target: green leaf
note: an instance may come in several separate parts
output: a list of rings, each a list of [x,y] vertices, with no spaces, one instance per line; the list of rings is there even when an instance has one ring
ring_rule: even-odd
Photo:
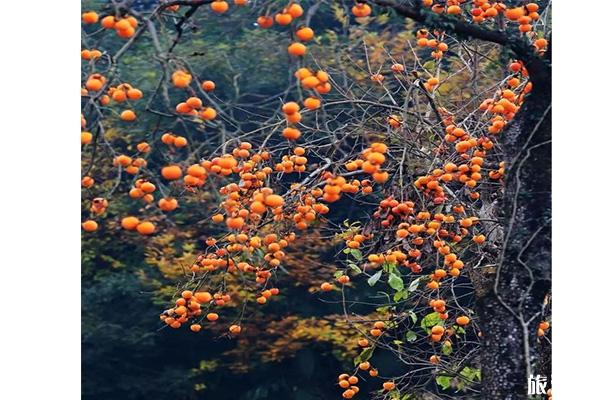
[[[355,272],[359,274],[363,272],[362,271],[357,265],[353,263],[349,263],[349,267]]]
[[[466,366],[460,371],[460,375],[471,381],[480,381],[481,379],[481,371],[480,369],[472,368]]]
[[[445,343],[442,347],[442,352],[444,355],[448,355],[452,354],[453,350],[451,345],[445,345]]]
[[[351,248],[350,253],[356,260],[361,261],[363,258],[361,253],[360,250],[356,249],[352,249]]]
[[[344,274],[343,271],[338,270],[338,272],[337,270],[334,274],[334,276],[336,279],[340,277]]]
[[[401,290],[401,291],[396,292],[393,298],[394,302],[397,302],[404,299],[408,298],[409,293],[405,290]]]
[[[416,278],[418,279],[413,280],[410,284],[408,288],[409,293],[410,292],[414,292],[417,289],[421,279],[420,278]]]
[[[373,347],[369,347],[364,349],[354,360],[354,364],[357,365],[362,362],[369,360],[372,356],[374,351],[374,345]]]
[[[442,322],[442,321],[437,312],[433,312],[429,314],[428,314],[422,319],[421,323],[421,327],[425,330],[427,331],[427,328],[431,327],[438,324]]]
[[[404,288],[404,283],[401,277],[393,273],[389,275],[388,282],[389,286],[396,290],[397,291],[402,291]]]
[[[378,282],[381,277],[383,270],[379,270],[379,271],[370,277],[367,282],[370,285],[368,286],[373,286]]]
[[[382,265],[382,269],[386,272],[390,274],[398,273],[397,272],[397,268],[395,264],[387,262],[386,262]]]
[[[418,318],[416,314],[415,315],[414,311],[410,310],[409,312],[408,310],[408,313],[413,323],[416,323]]]
[[[436,383],[444,390],[448,389],[450,387],[451,377],[449,376],[443,375],[441,375],[436,377]]]
[[[405,335],[407,343],[408,342],[412,342],[416,340],[417,338],[417,336],[415,332],[411,330],[408,330]]]

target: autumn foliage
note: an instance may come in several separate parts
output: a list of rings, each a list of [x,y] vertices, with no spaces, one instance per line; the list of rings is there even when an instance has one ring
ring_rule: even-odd
[[[82,54],[81,121],[83,218],[82,237],[119,235],[156,251],[155,262],[176,285],[170,286],[169,299],[156,314],[164,329],[186,329],[187,334],[223,337],[243,344],[245,334],[259,335],[255,313],[269,314],[269,305],[288,301],[285,294],[297,282],[309,282],[305,300],[335,303],[339,313],[329,329],[339,333],[347,368],[343,371],[323,371],[338,388],[340,398],[408,399],[427,391],[447,393],[478,390],[481,328],[473,306],[474,278],[492,264],[503,244],[497,206],[506,176],[501,137],[528,100],[533,87],[525,62],[504,57],[496,44],[472,42],[452,32],[391,17],[388,1],[329,2],[237,1],[162,1],[148,11],[108,6],[83,12],[82,21],[87,38]],[[250,21],[262,39],[278,43],[272,68],[290,72],[281,94],[257,99],[254,110],[247,102],[227,97],[238,81],[205,74],[199,63],[175,52],[191,38],[194,18],[200,14],[207,19]],[[547,13],[534,2],[448,1],[423,0],[418,6],[428,13],[490,30],[501,23],[525,41],[536,56],[543,57],[549,45]],[[124,80],[127,53],[135,53],[144,39],[155,55],[151,77]],[[333,250],[317,263],[327,266],[326,274],[314,267],[303,269],[295,258],[303,251],[314,251],[319,241]],[[165,266],[175,258],[168,236],[195,243],[194,251],[181,266]],[[304,340],[318,341],[311,324],[289,318],[280,325]],[[548,315],[540,315],[530,329],[542,342],[551,329]],[[403,371],[377,367],[377,355],[386,353],[402,360]],[[318,18],[334,18],[348,34],[326,32]],[[202,223],[202,241],[188,230]],[[338,58],[319,49],[337,45]],[[103,38],[120,41],[112,48],[103,48]],[[405,30],[393,30],[394,24],[404,24]],[[200,223],[193,215],[207,216]],[[435,376],[433,385],[425,378]]]

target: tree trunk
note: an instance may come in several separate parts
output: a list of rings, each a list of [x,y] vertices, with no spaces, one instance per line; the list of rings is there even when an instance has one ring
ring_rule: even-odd
[[[487,399],[527,399],[527,379],[529,375],[545,375],[549,373],[549,354],[540,357],[536,334],[546,299],[551,289],[551,72],[548,53],[548,60],[528,65],[534,87],[518,114],[502,136],[502,143],[507,169],[502,214],[504,233],[504,245],[495,268],[491,270],[476,290],[478,318],[482,333],[481,363],[482,367],[482,398]]]

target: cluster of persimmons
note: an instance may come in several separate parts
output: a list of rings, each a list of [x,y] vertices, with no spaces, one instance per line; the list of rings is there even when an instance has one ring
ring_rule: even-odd
[[[274,272],[285,263],[287,247],[301,236],[302,232],[320,221],[343,196],[379,196],[371,218],[379,231],[359,228],[344,235],[347,250],[367,252],[363,271],[399,268],[423,278],[423,288],[430,295],[429,305],[439,317],[439,322],[426,330],[432,344],[448,344],[457,331],[469,325],[473,316],[449,313],[440,294],[445,283],[459,277],[465,265],[461,255],[468,251],[479,252],[486,244],[485,227],[471,210],[479,199],[481,183],[498,182],[504,175],[504,164],[488,160],[489,153],[495,150],[496,138],[514,117],[532,88],[525,66],[517,60],[508,66],[509,75],[494,95],[481,103],[478,112],[487,129],[471,129],[442,107],[436,110],[442,118],[434,162],[425,174],[415,179],[410,192],[400,194],[386,185],[396,174],[398,160],[390,159],[390,143],[385,139],[369,140],[357,154],[329,167],[317,168],[309,175],[313,146],[304,145],[300,125],[304,116],[322,107],[332,87],[328,72],[301,66],[295,73],[299,86],[309,94],[302,99],[284,102],[281,107],[281,135],[288,145],[283,151],[271,151],[267,143],[257,148],[248,140],[223,149],[223,153],[191,164],[168,163],[160,167],[160,175],[149,173],[147,157],[157,145],[174,151],[190,146],[185,135],[161,131],[160,143],[138,142],[135,154],[115,154],[112,166],[134,176],[128,195],[152,206],[159,186],[185,189],[180,194],[203,187],[210,178],[217,184],[221,202],[210,218],[225,234],[205,240],[206,248],[189,268],[193,278],[160,318],[170,328],[179,328],[186,324],[197,333],[205,323],[219,320],[219,308],[233,301],[224,286],[210,287],[210,276],[227,274],[244,282],[250,297],[246,300],[263,306],[280,293],[273,285]],[[516,22],[522,35],[530,35],[534,49],[543,52],[548,42],[532,33],[533,25],[540,17],[535,2],[509,9],[502,2],[449,0],[442,2],[423,0],[423,5],[440,14],[461,15],[468,12],[473,23],[484,23],[502,13],[508,21]],[[199,97],[215,89],[215,83],[209,80],[199,81],[187,68],[179,67],[170,73],[170,84],[174,90],[185,91],[185,100],[170,108],[178,117],[197,118],[209,121],[218,118],[217,111]],[[290,26],[293,40],[286,50],[294,57],[303,57],[316,32],[297,21],[305,12],[299,3],[291,2],[273,15],[260,15],[256,21],[259,27]],[[86,78],[81,93],[106,107],[110,102],[129,104],[143,98],[143,92],[126,82],[116,84],[114,77],[92,71]],[[99,15],[91,10],[82,15],[83,24],[101,23],[103,29],[114,29],[119,37],[133,40],[139,22],[132,16]],[[416,47],[431,48],[431,58],[438,62],[448,50],[445,32],[423,29],[416,30]],[[353,374],[341,374],[338,380],[343,398],[350,399],[359,392],[357,375],[362,371],[372,377],[378,377],[378,370],[364,359]],[[122,229],[149,236],[161,229],[152,217],[121,215],[120,222]],[[376,347],[394,327],[382,319],[373,323],[368,332],[358,343],[359,348]],[[108,199],[96,197],[91,200],[90,218],[81,224],[85,232],[95,232],[99,227],[97,217],[106,214]],[[345,270],[320,286],[323,292],[351,289],[351,271]],[[174,212],[179,205],[177,196],[163,195],[155,204],[161,212]],[[372,13],[371,5],[361,1],[354,4],[350,12],[357,18],[368,18]],[[81,145],[91,145],[95,138],[87,126],[86,115],[82,115]],[[421,82],[428,93],[435,93],[442,83],[439,76],[430,76]],[[404,128],[406,123],[400,116],[391,114],[385,118],[391,129]],[[101,50],[82,50],[81,57],[91,63],[102,56]],[[239,317],[229,323],[229,335],[242,333],[243,318]],[[213,1],[209,7],[217,14],[228,12],[228,1]],[[128,108],[119,113],[123,121],[134,122],[137,118],[135,111]],[[277,181],[283,173],[299,178],[285,188]],[[81,185],[88,190],[95,185],[94,177],[88,174],[82,178]],[[390,68],[392,74],[405,73],[405,65],[394,62]],[[377,85],[385,85],[384,74],[374,74],[370,79]],[[394,390],[395,382],[387,379],[382,385],[383,393]],[[544,321],[539,324],[537,335],[544,336],[550,324]],[[429,359],[430,364],[438,364],[441,357],[437,351]],[[389,244],[378,247],[377,242],[385,234]],[[164,9],[170,12],[178,12],[180,7],[174,4]],[[246,0],[235,0],[235,5],[245,6]]]

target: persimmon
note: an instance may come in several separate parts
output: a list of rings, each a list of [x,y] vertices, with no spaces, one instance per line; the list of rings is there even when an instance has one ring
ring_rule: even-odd
[[[229,332],[234,335],[241,333],[241,326],[237,325],[234,324],[229,327]]]
[[[177,199],[170,197],[166,197],[168,198],[164,198],[160,199],[158,204],[160,209],[167,212],[175,210],[178,206],[178,202]]]
[[[288,25],[292,22],[293,18],[289,13],[279,13],[275,15],[275,22],[282,26]]]
[[[201,111],[200,116],[204,119],[209,120],[213,120],[217,117],[217,113],[215,109],[211,107],[206,107],[205,109]]]
[[[325,282],[320,285],[320,289],[325,292],[333,290],[333,285],[331,283]]]
[[[117,30],[122,30],[120,31],[126,30],[130,28],[133,28],[130,23],[128,19],[124,18],[117,20],[116,21],[114,27]]]
[[[290,127],[288,127],[284,129],[282,133],[283,137],[289,140],[296,140],[300,138],[301,134],[301,133],[298,129]]]
[[[156,190],[156,186],[152,183],[147,181],[141,184],[139,188],[145,193],[152,193]]]
[[[201,329],[201,325],[199,324],[193,324],[191,325],[190,326],[190,330],[192,330],[194,332],[199,332]]]
[[[314,110],[318,109],[321,105],[321,101],[317,98],[313,97],[307,97],[304,101],[303,103],[306,108],[310,110]]]
[[[190,108],[195,109],[202,107],[202,100],[197,97],[191,97],[186,100],[185,104],[189,106]]]
[[[212,10],[216,13],[221,14],[226,12],[229,8],[229,4],[225,1],[218,0],[216,1],[211,2],[210,6]]]
[[[131,38],[135,34],[135,30],[132,26],[128,26],[124,29],[117,29],[117,31],[116,31],[118,36],[124,38]]]
[[[259,16],[257,19],[257,23],[261,28],[265,29],[269,28],[273,25],[274,21],[272,17],[268,16]]]
[[[298,18],[303,15],[304,10],[303,9],[301,5],[297,3],[291,3],[287,8],[287,12],[294,18]]]
[[[473,237],[473,241],[478,244],[480,244],[484,243],[486,238],[485,237],[484,235],[477,235]]]
[[[385,183],[389,178],[389,176],[388,172],[384,171],[380,171],[378,172],[374,172],[372,176],[374,181],[381,184],[381,183]]]
[[[466,316],[460,316],[456,318],[456,322],[458,325],[463,326],[467,325],[470,321],[470,319]]]
[[[176,70],[172,75],[171,77],[173,85],[178,88],[184,88],[188,87],[192,80],[192,76],[187,72],[182,70]]]
[[[320,85],[321,83],[319,79],[315,76],[311,75],[301,79],[301,84],[303,88],[308,89],[313,89]]]
[[[504,14],[507,19],[514,21],[516,21],[521,17],[525,15],[525,9],[522,7],[515,7],[517,8],[512,8],[505,10]]]
[[[349,389],[347,389],[342,393],[342,397],[345,399],[352,399],[350,398],[354,397],[355,393],[353,390]]]
[[[179,179],[182,175],[182,171],[180,167],[176,165],[169,165],[171,166],[166,166],[161,169],[161,174],[165,179],[170,180],[174,180]]]
[[[128,216],[130,217],[124,217],[121,221],[121,225],[124,229],[129,230],[135,230],[137,226],[138,226],[140,222],[139,219],[133,216]]]
[[[282,196],[271,194],[266,197],[264,203],[271,208],[280,207],[284,204],[284,200]]]
[[[385,391],[390,391],[394,389],[395,388],[395,384],[393,382],[389,381],[385,382],[384,382],[382,386]]]
[[[129,90],[126,93],[127,97],[132,100],[138,100],[142,98],[143,97],[143,93],[141,90],[134,88]]]
[[[99,18],[98,14],[96,12],[92,11],[87,11],[89,12],[84,12],[82,15],[82,21],[86,24],[93,24],[97,22],[98,22]]]
[[[92,133],[85,131],[83,132],[81,132],[81,144],[84,145],[88,144],[92,142],[93,137]]]
[[[456,5],[449,5],[447,9],[447,13],[453,15],[457,15],[461,14],[461,10],[460,6]]]
[[[93,75],[87,80],[85,85],[87,90],[94,91],[98,91],[103,87],[104,83],[102,76],[98,75]]]
[[[93,186],[95,181],[94,180],[92,177],[88,176],[84,176],[81,181],[81,185],[86,188],[89,188]]]
[[[82,228],[87,232],[92,232],[97,230],[98,229],[98,225],[96,221],[92,220],[87,220],[82,223]]]
[[[213,91],[216,87],[216,83],[210,80],[206,80],[202,82],[201,86],[204,91],[208,92]]]
[[[155,232],[156,227],[153,223],[146,221],[139,223],[136,227],[137,232],[143,235],[150,235]]]
[[[182,148],[186,146],[187,146],[188,142],[186,138],[181,136],[179,136],[175,138],[173,142],[174,146],[178,148]]]
[[[263,202],[259,201],[255,201],[251,203],[250,208],[251,211],[258,214],[263,214],[267,210]]]
[[[111,15],[110,15],[103,17],[101,21],[101,24],[103,28],[110,29],[114,28],[115,24],[115,17]]]
[[[298,29],[295,33],[299,40],[304,41],[310,41],[314,36],[314,32],[311,28],[307,27],[305,27]]]
[[[136,149],[140,152],[143,153],[148,153],[151,149],[150,145],[146,142],[141,142],[136,145]]]
[[[282,111],[286,114],[293,114],[299,111],[300,109],[299,105],[295,102],[286,102],[282,107]]]
[[[301,56],[305,55],[306,51],[306,46],[301,43],[297,42],[295,42],[288,46],[288,52],[290,55],[297,56]]]
[[[390,69],[395,73],[398,74],[404,71],[405,69],[404,65],[402,64],[396,63],[392,65]]]
[[[431,328],[431,333],[434,335],[439,335],[443,334],[445,330],[443,326],[437,325],[436,325]]]
[[[231,218],[227,218],[226,223],[227,226],[232,229],[241,229],[244,225],[244,219],[240,217],[229,217]]]
[[[207,320],[211,321],[212,322],[218,320],[219,316],[217,313],[208,313],[206,316]]]
[[[355,17],[366,17],[370,15],[371,13],[371,8],[368,4],[364,3],[359,3],[354,6],[353,6],[351,11]]]
[[[137,117],[134,111],[132,110],[125,110],[120,114],[120,118],[125,121],[134,121]]]

